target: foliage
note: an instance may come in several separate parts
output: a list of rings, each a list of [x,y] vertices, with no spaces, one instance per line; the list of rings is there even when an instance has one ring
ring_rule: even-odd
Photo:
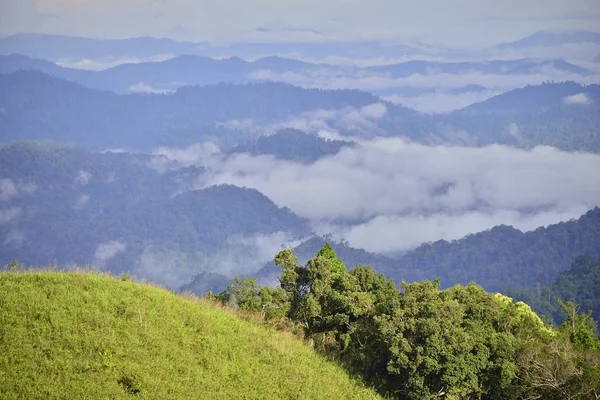
[[[71,264],[86,265],[93,264],[116,273],[127,272],[140,276],[136,268],[149,268],[149,263],[162,264],[155,275],[144,274],[146,278],[168,285],[173,285],[166,278],[179,276],[178,285],[203,270],[214,270],[215,266],[210,263],[210,256],[229,244],[228,239],[235,235],[251,236],[282,231],[303,235],[307,230],[306,222],[287,209],[278,207],[258,191],[226,185],[194,190],[187,185],[199,177],[203,170],[195,167],[171,170],[165,158],[125,153],[94,153],[46,142],[18,142],[0,147],[0,184],[16,187],[2,203],[3,209],[16,211],[13,218],[0,225],[0,265],[17,258],[27,265],[44,265],[55,259],[59,265]],[[107,259],[96,252],[101,244],[120,242],[119,251]]]
[[[310,134],[294,129],[286,129],[269,136],[262,136],[247,143],[242,144],[235,147],[229,151],[230,154],[243,153],[247,153],[253,155],[261,155],[265,154],[272,155],[278,158],[286,160],[297,161],[305,163],[312,163],[325,156],[337,154],[342,148],[353,145],[349,142],[323,139],[316,135]]]
[[[575,258],[584,254],[594,257],[600,257],[600,208],[596,207],[585,214],[578,219],[547,226],[525,233],[509,226],[498,226],[483,232],[468,235],[460,240],[448,241],[442,240],[431,243],[426,243],[402,256],[391,266],[380,270],[396,280],[416,281],[440,278],[445,287],[457,284],[465,284],[475,281],[489,291],[502,291],[506,288],[534,288],[539,285],[550,284],[560,272],[567,270]]]
[[[559,324],[563,322],[566,315],[560,302],[576,303],[583,312],[588,313],[596,320],[600,320],[600,259],[583,256],[574,261],[569,270],[561,272],[552,284],[546,286],[540,285],[535,289],[523,290],[510,289],[506,291],[510,296],[526,302],[531,305],[536,312]]]
[[[526,305],[499,294],[489,294],[476,284],[458,285],[445,290],[439,290],[440,280],[404,283],[397,289],[392,281],[368,267],[360,265],[348,271],[328,243],[304,266],[300,266],[292,249],[282,250],[274,260],[283,269],[279,284],[289,302],[288,319],[304,327],[305,334],[321,350],[342,360],[350,370],[363,376],[384,395],[410,399],[468,399],[572,398],[593,399],[600,385],[597,361],[600,357],[600,341],[595,334],[595,323],[589,315],[578,314],[576,305],[569,303],[563,304],[568,319],[557,331],[548,326]],[[253,280],[245,281],[250,286],[253,300],[258,290]]]
[[[254,399],[277,398],[326,399],[377,399],[376,394],[350,379],[341,368],[325,360],[292,336],[246,321],[225,309],[205,300],[180,298],[163,289],[88,273],[37,272],[33,273],[0,273],[0,396],[4,399],[30,399],[97,398],[126,399],[133,396],[144,399]]]

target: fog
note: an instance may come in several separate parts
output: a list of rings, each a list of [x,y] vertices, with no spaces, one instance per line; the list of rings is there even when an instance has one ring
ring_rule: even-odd
[[[197,164],[208,167],[208,172],[198,178],[196,188],[227,183],[259,190],[280,206],[288,207],[297,214],[310,220],[318,233],[333,233],[336,237],[348,240],[351,246],[377,252],[392,253],[418,246],[422,242],[457,238],[501,224],[509,224],[521,229],[528,230],[576,217],[600,203],[600,187],[597,173],[600,169],[600,155],[564,152],[550,147],[537,147],[531,150],[523,150],[497,145],[480,148],[443,146],[429,147],[396,138],[376,138],[372,140],[358,140],[358,145],[307,165],[280,160],[272,156],[251,156],[243,153],[227,157],[217,154],[197,158]],[[179,155],[187,166],[196,146],[186,150],[170,151],[172,161]]]
[[[212,272],[231,277],[251,274],[262,268],[265,264],[273,259],[274,255],[284,248],[297,246],[301,241],[284,232],[276,232],[272,234],[263,234],[251,236],[235,235],[228,238],[226,243],[221,248],[212,250],[207,254],[192,254],[183,252],[176,249],[167,249],[156,246],[148,246],[144,248],[137,258],[132,268],[131,272],[136,276],[159,282],[171,288],[176,288],[190,281],[191,277],[203,271]]]

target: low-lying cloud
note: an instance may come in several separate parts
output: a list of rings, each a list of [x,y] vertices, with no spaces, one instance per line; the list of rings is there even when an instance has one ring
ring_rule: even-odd
[[[588,95],[585,93],[580,93],[574,95],[566,96],[563,100],[564,103],[568,105],[588,105],[592,102]]]
[[[30,183],[23,182],[19,181],[14,181],[11,179],[6,178],[2,178],[0,181],[0,201],[7,201],[13,198],[25,195],[29,195],[33,193],[37,190],[37,185]]]
[[[416,110],[422,113],[428,114],[443,113],[455,111],[476,103],[481,102],[504,92],[497,90],[482,90],[480,91],[472,91],[459,93],[455,93],[447,91],[440,91],[428,92],[414,96],[393,95],[382,96],[383,99],[392,103]]]
[[[166,94],[173,93],[176,91],[172,89],[157,88],[142,82],[132,85],[128,88],[128,92],[133,93],[157,94]]]
[[[554,80],[563,81],[573,81],[585,84],[598,82],[598,74],[582,75],[564,70],[558,69],[550,65],[544,65],[533,69],[530,73],[512,74],[495,74],[474,70],[456,74],[431,70],[427,73],[415,73],[405,77],[393,77],[389,73],[361,70],[342,73],[325,69],[308,71],[278,72],[270,70],[260,70],[251,74],[251,78],[259,80],[270,80],[279,81],[310,88],[339,89],[357,89],[375,92],[386,90],[402,88],[416,88],[433,90],[462,88],[471,85],[479,85],[491,90],[509,90],[525,86]]]
[[[21,213],[21,208],[17,207],[12,207],[4,209],[0,208],[0,225],[8,223],[19,217]]]
[[[146,62],[159,62],[168,60],[173,58],[175,55],[167,54],[162,54],[147,58],[123,57],[119,58],[111,57],[106,57],[95,59],[85,59],[87,58],[79,59],[61,59],[56,62],[57,65],[68,68],[85,70],[100,71],[115,67],[124,64],[136,64]]]
[[[191,281],[194,276],[202,272],[212,272],[229,277],[240,276],[254,273],[263,267],[268,261],[272,260],[275,254],[285,247],[293,247],[301,242],[285,232],[276,232],[271,234],[263,234],[252,236],[235,235],[228,238],[226,242],[219,249],[212,249],[208,254],[180,251],[172,248],[166,249],[156,245],[146,246],[138,257],[131,272],[136,276],[145,278],[172,288],[177,288]]]
[[[600,186],[591,184],[597,180],[597,173],[600,169],[600,154],[571,153],[544,146],[523,150],[497,145],[480,148],[442,146],[432,147],[412,143],[396,138],[377,138],[358,142],[356,146],[344,149],[334,156],[325,157],[312,164],[302,164],[277,159],[272,156],[254,156],[239,154],[227,157],[215,155],[201,161],[209,170],[199,178],[197,188],[226,183],[258,189],[280,206],[286,206],[300,216],[308,218],[320,233],[334,233],[354,246],[380,252],[393,252],[406,250],[423,242],[441,239],[454,239],[501,224],[510,224],[522,229],[529,229],[579,216],[587,210],[600,204]],[[518,135],[518,125],[512,128]]]
[[[97,264],[102,266],[109,260],[126,249],[126,245],[121,242],[112,240],[108,242],[99,244],[96,249],[94,255],[94,259]]]

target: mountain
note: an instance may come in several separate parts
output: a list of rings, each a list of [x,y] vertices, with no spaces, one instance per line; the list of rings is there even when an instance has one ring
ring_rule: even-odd
[[[51,60],[70,59],[100,59],[133,58],[145,59],[159,55],[173,55],[192,54],[201,56],[221,58],[235,56],[254,59],[266,56],[295,54],[305,58],[320,59],[331,56],[354,58],[399,58],[423,54],[426,50],[401,44],[391,45],[386,43],[370,42],[264,42],[236,43],[223,45],[207,43],[180,42],[169,39],[146,37],[115,40],[109,40],[41,34],[19,34],[0,39],[0,54],[19,53],[31,57]]]
[[[395,280],[419,281],[425,279],[434,279],[440,277],[443,287],[449,287],[455,284],[466,284],[473,281],[492,292],[500,291],[506,288],[533,288],[539,284],[546,285],[554,281],[560,272],[568,269],[575,258],[584,255],[600,258],[600,208],[596,207],[577,219],[539,228],[533,231],[524,233],[512,227],[500,226],[450,242],[443,240],[425,244],[407,253],[396,261],[392,267],[381,271]]]
[[[454,285],[475,282],[492,292],[525,288],[533,288],[553,282],[561,272],[566,270],[577,257],[584,255],[600,258],[600,208],[597,207],[583,215],[579,219],[539,228],[533,231],[524,233],[512,227],[506,226],[497,226],[487,231],[468,235],[462,239],[450,241],[441,240],[431,243],[425,243],[399,257],[387,257],[352,248],[343,243],[331,243],[338,256],[350,269],[359,264],[367,265],[397,282],[404,281],[411,282],[440,279],[442,287],[450,287]],[[293,249],[302,265],[311,257],[324,245],[326,239],[315,237],[306,241]],[[258,272],[249,275],[256,276],[263,284],[276,284],[281,271],[274,263],[270,262]]]
[[[417,141],[432,144],[461,144],[479,146],[493,144],[503,144],[523,148],[531,148],[538,145],[547,145],[570,151],[600,152],[600,85],[581,85],[573,82],[545,83],[545,84],[516,89],[446,115],[442,115],[414,122],[412,126],[402,123],[398,124],[398,129],[403,129],[406,135]],[[395,129],[388,126],[387,131]]]
[[[520,59],[516,60],[501,60],[461,62],[443,62],[421,61],[413,61],[396,64],[371,67],[367,68],[368,71],[379,73],[385,73],[394,78],[405,78],[415,74],[425,75],[438,74],[463,75],[476,73],[498,75],[528,75],[537,73],[544,68],[550,68],[572,74],[585,75],[589,74],[589,70],[562,60],[545,60]]]
[[[177,55],[191,53],[201,44],[186,42],[180,42],[169,39],[146,37],[114,40],[106,39],[96,39],[44,34],[19,34],[0,39],[0,54],[7,54],[19,53],[30,57],[50,60],[69,59],[129,58],[146,58],[158,55]]]
[[[580,30],[573,30],[569,31],[540,31],[514,42],[501,44],[494,47],[501,49],[508,48],[523,48],[539,46],[548,46],[546,47],[568,44],[572,44],[591,43],[600,44],[600,33]]]
[[[550,320],[557,324],[564,322],[565,317],[559,301],[576,303],[580,308],[580,312],[585,313],[590,312],[592,316],[597,322],[600,318],[600,259],[583,256],[577,258],[568,270],[561,272],[555,280],[547,286],[539,285],[535,289],[523,290],[506,290],[505,293],[517,300],[526,302],[540,315],[544,315]]]
[[[202,272],[192,277],[190,282],[181,286],[178,290],[178,292],[183,293],[190,292],[196,295],[204,297],[211,291],[214,295],[220,293],[228,287],[232,283],[232,279],[222,274],[211,272]]]
[[[378,98],[368,93],[352,90],[339,90],[331,91],[301,88],[279,83],[258,83],[246,85],[232,85],[224,84],[202,87],[185,87],[170,95],[152,94],[121,95],[85,88],[77,84],[32,71],[21,71],[8,75],[0,75],[0,130],[4,133],[1,141],[32,140],[50,140],[72,144],[93,149],[124,148],[139,150],[150,150],[159,146],[186,146],[200,141],[213,140],[224,147],[241,143],[244,139],[244,133],[218,124],[234,120],[252,120],[258,123],[282,120],[308,111],[320,109],[337,109],[347,107],[360,107],[379,102]]]
[[[456,112],[456,115],[466,114],[491,116],[496,115],[518,115],[533,112],[539,113],[562,108],[577,108],[577,106],[590,106],[597,110],[600,105],[600,85],[596,84],[588,85],[583,85],[573,82],[564,82],[562,83],[549,83],[516,89],[493,97],[483,102],[474,104]]]
[[[383,102],[372,94],[354,90],[331,90],[305,89],[282,83],[257,83],[241,85],[221,84],[202,87],[184,87],[171,94],[139,94],[121,95],[86,88],[77,84],[32,71],[20,71],[9,75],[0,75],[0,129],[3,133],[2,141],[31,140],[50,140],[95,149],[119,148],[148,151],[160,146],[185,147],[198,142],[213,141],[226,150],[256,138],[253,130],[244,126],[268,126],[292,119],[310,111],[325,110],[342,110],[350,107],[358,109],[376,103],[385,104],[386,112],[369,124],[369,130],[342,118],[335,118],[328,123],[342,134],[370,136],[403,136],[420,143],[477,146],[503,144],[523,148],[546,144],[570,151],[600,152],[600,85],[585,86],[572,82],[550,83],[518,89],[446,115],[429,116]]]
[[[152,92],[171,91],[183,86],[216,84],[222,82],[239,84],[260,81],[264,79],[293,83],[295,79],[288,79],[290,74],[305,76],[307,81],[324,76],[346,76],[352,83],[352,78],[368,75],[375,77],[407,78],[412,75],[435,75],[446,74],[455,76],[473,74],[485,74],[505,76],[534,76],[547,69],[557,71],[566,76],[578,75],[584,77],[590,73],[587,69],[569,63],[563,60],[535,60],[531,59],[460,62],[411,61],[402,63],[362,68],[355,67],[351,68],[322,64],[314,64],[291,59],[273,56],[259,59],[253,62],[248,62],[236,57],[221,59],[186,54],[164,61],[123,64],[101,71],[91,71],[63,68],[51,62],[30,58],[17,54],[0,56],[0,73],[8,74],[21,70],[37,70],[56,77],[79,83],[87,87],[123,93],[142,91]],[[407,96],[430,92],[433,88],[402,85],[398,87],[373,89],[377,94],[401,93]],[[460,86],[458,90],[467,90]]]
[[[215,258],[220,252],[229,253],[234,239],[285,232],[292,235],[305,235],[308,231],[307,223],[285,208],[280,208],[258,191],[226,185],[194,190],[193,185],[200,177],[204,169],[192,167],[174,170],[164,169],[162,157],[121,153],[93,153],[48,143],[17,143],[0,147],[0,242],[0,264],[5,264],[16,258],[29,265],[43,265],[54,261],[60,265],[93,265],[116,272],[129,271],[168,285],[180,286],[202,270],[219,271],[224,262]]]
[[[285,129],[268,136],[261,136],[249,142],[238,145],[229,151],[229,154],[247,153],[254,156],[259,155],[272,155],[280,159],[308,163],[312,163],[325,156],[336,154],[345,147],[352,146],[352,143],[344,141],[323,139],[316,135],[307,133],[293,129]]]
[[[69,398],[107,398],[116,399],[145,398],[174,399],[222,398],[235,399],[286,398],[327,399],[377,399],[379,395],[355,381],[338,365],[327,360],[292,335],[253,323],[214,303],[187,297],[179,297],[161,288],[89,273],[60,273],[56,272],[12,273],[0,273],[0,318],[3,322],[0,349],[3,356],[0,366],[0,390],[5,398],[32,398],[60,399],[67,393]]]

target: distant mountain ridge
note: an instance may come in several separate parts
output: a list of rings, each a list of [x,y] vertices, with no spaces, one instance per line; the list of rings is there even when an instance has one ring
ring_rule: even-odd
[[[21,70],[37,70],[56,77],[79,83],[87,87],[123,93],[146,90],[171,91],[183,86],[216,84],[221,82],[241,84],[263,80],[263,74],[270,80],[285,81],[286,73],[329,74],[333,76],[337,74],[364,74],[368,73],[396,78],[406,78],[412,75],[446,74],[451,75],[471,74],[475,73],[495,75],[534,75],[545,69],[550,68],[568,75],[578,75],[583,77],[591,73],[586,69],[563,60],[536,60],[530,59],[457,62],[409,61],[408,62],[363,68],[354,67],[349,69],[326,64],[315,64],[274,56],[267,57],[248,62],[236,57],[217,60],[213,58],[186,54],[164,61],[124,64],[101,71],[90,71],[60,67],[54,63],[17,54],[0,56],[0,73],[8,74]],[[418,88],[421,93],[432,89]]]
[[[181,285],[194,275],[208,268],[218,271],[219,267],[212,257],[224,248],[230,247],[231,238],[274,234],[285,232],[291,235],[306,235],[309,230],[307,222],[286,208],[280,208],[258,191],[229,185],[213,186],[202,189],[189,187],[201,177],[202,168],[191,167],[169,171],[158,168],[157,157],[124,153],[92,153],[50,143],[20,142],[0,147],[0,179],[2,200],[0,231],[0,264],[4,265],[16,258],[29,265],[46,265],[54,260],[60,265],[79,264],[96,266],[116,272],[128,271],[146,276],[166,285]],[[139,268],[156,268],[150,272]]]
[[[82,146],[93,149],[122,148],[136,150],[151,150],[159,146],[187,146],[201,141],[212,140],[226,147],[239,144],[253,137],[247,133],[216,124],[234,120],[251,120],[261,123],[279,121],[310,111],[321,109],[339,109],[347,107],[363,107],[380,101],[375,95],[355,90],[328,91],[313,89],[305,89],[282,83],[254,83],[246,85],[221,84],[203,87],[185,87],[170,95],[144,94],[118,95],[114,93],[88,89],[80,85],[33,71],[21,71],[8,75],[0,75],[0,107],[4,110],[0,115],[0,129],[5,132],[1,141],[30,140],[50,140]]]
[[[77,84],[34,71],[20,71],[7,75],[0,75],[0,128],[3,132],[2,141],[31,140],[50,140],[82,146],[93,150],[112,148],[148,151],[160,146],[185,147],[198,142],[213,141],[224,149],[229,149],[256,138],[256,130],[244,128],[244,124],[261,127],[292,120],[313,111],[359,109],[379,102],[385,107],[385,112],[372,122],[370,130],[353,131],[353,124],[330,122],[341,135],[386,136],[401,136],[422,144],[479,146],[502,144],[522,148],[547,145],[570,151],[600,152],[600,99],[598,85],[581,85],[573,82],[551,83],[526,87],[497,96],[478,104],[444,115],[420,115],[412,110],[385,102],[373,94],[356,90],[332,90],[306,89],[286,84],[269,82],[240,85],[223,84],[200,87],[184,87],[171,94],[136,94],[124,95],[89,89]]]

